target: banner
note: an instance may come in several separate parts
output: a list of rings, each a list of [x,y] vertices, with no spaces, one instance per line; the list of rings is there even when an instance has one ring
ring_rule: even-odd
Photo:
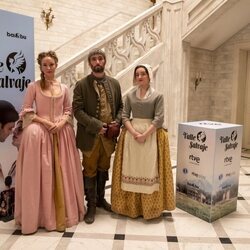
[[[34,80],[34,24],[33,19],[34,18],[6,11],[0,10],[0,63],[0,100],[6,100],[14,105],[18,113],[20,112],[26,88],[30,82]],[[12,134],[4,142],[0,143],[0,163],[4,176],[6,176],[11,166],[17,155],[17,149],[12,144]],[[1,185],[0,190],[1,192]]]
[[[237,203],[238,187],[241,154],[242,132],[242,126],[240,125],[209,121],[199,121],[179,124],[177,159],[176,194],[177,207],[182,209],[206,221],[211,222],[223,216],[236,210]]]

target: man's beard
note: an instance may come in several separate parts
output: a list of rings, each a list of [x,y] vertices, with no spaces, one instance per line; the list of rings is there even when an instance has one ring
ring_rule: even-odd
[[[100,73],[104,72],[104,67],[99,65],[97,66],[92,67],[92,71],[96,73]]]

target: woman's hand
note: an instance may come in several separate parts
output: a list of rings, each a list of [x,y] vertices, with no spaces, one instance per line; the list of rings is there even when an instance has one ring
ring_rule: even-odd
[[[55,124],[52,122],[47,120],[43,122],[43,124],[49,132],[50,131],[55,127]]]
[[[55,133],[59,132],[63,127],[65,125],[66,121],[67,120],[62,120],[56,123],[54,123],[54,125],[49,128],[49,132],[54,134]]]
[[[134,137],[137,142],[140,143],[144,143],[146,140],[146,135],[142,134],[140,134]]]
[[[134,138],[135,139],[137,139],[135,138],[141,134],[138,132],[134,129],[130,132]]]
[[[135,137],[136,141],[140,143],[144,143],[146,140],[146,138],[156,131],[156,128],[152,123],[144,133],[139,135]]]

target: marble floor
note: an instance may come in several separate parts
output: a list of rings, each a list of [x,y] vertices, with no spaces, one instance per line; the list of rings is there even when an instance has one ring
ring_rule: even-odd
[[[241,249],[243,250],[250,249],[250,159],[242,157],[241,162],[237,211],[223,217],[212,223],[208,223],[177,208],[171,212],[164,212],[161,218],[155,220],[147,221],[140,219],[133,219],[113,214],[108,213],[101,209],[97,209],[96,221],[92,224],[88,225],[82,222],[76,226],[69,228],[64,233],[52,232],[47,232],[41,229],[36,234],[28,236],[23,236],[20,231],[15,225],[13,220],[8,222],[0,222],[0,249],[22,250],[42,250],[46,249],[51,250],[56,249],[61,250],[65,249],[70,250],[82,249],[80,250],[134,250],[138,249],[142,250],[150,249],[154,250],[167,249],[200,250],[207,249]],[[110,185],[107,186],[106,198],[110,200]],[[174,178],[177,170],[173,168],[173,172]],[[173,159],[173,166],[175,161]]]

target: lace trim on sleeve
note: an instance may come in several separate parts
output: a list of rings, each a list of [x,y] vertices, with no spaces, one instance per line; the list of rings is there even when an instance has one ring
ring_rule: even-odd
[[[66,111],[63,116],[62,119],[66,120],[66,122],[73,126],[73,120],[72,115],[70,111]]]
[[[23,123],[22,127],[24,128],[28,126],[30,124],[31,124],[35,116],[35,113],[33,108],[26,108],[28,109],[23,109],[20,114],[20,118],[22,119]]]

